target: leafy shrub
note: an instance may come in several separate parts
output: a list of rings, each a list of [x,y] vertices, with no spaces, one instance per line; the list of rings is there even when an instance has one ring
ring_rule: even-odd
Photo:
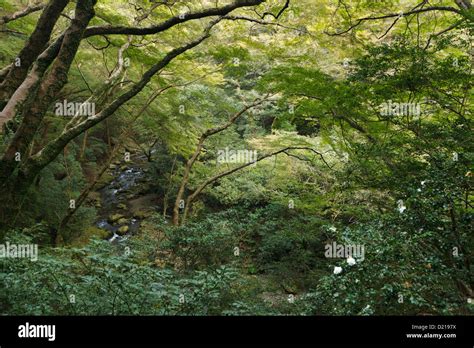
[[[135,256],[150,246],[133,243],[133,247],[122,245],[115,246],[107,242],[96,240],[84,248],[76,249],[51,249],[40,247],[38,261],[34,262],[27,259],[2,258],[0,266],[0,313],[12,315],[55,315],[59,314],[90,315],[186,315],[191,314],[212,315],[219,314],[230,306],[237,296],[232,289],[232,283],[237,277],[236,271],[230,267],[224,266],[183,275],[169,269],[159,269]],[[10,234],[10,243],[30,243],[31,239],[22,235]]]

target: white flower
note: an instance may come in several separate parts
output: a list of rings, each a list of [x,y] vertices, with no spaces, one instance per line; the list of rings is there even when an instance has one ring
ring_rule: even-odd
[[[333,273],[336,275],[342,272],[342,267],[335,266],[334,269]]]
[[[418,187],[417,192],[421,192],[421,188],[419,188]]]
[[[347,258],[347,263],[351,266],[355,265],[356,263],[355,259],[350,256]]]
[[[421,181],[421,185],[424,186],[426,182],[427,181]]]
[[[400,200],[396,203],[398,203],[398,209],[400,213],[402,213],[406,210],[406,206],[404,206],[404,204],[403,200]]]
[[[469,304],[473,303],[472,299],[470,298],[468,298],[467,301]]]
[[[333,232],[336,232],[337,230],[337,228],[333,226],[329,227],[329,230]]]

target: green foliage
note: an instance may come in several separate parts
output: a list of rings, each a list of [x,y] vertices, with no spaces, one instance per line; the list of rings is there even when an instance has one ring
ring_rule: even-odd
[[[171,251],[171,253],[181,260],[185,269],[202,269],[212,265],[221,265],[229,263],[237,259],[234,253],[234,248],[239,246],[238,235],[235,226],[225,218],[221,220],[220,215],[208,217],[200,221],[194,222],[185,226],[181,226],[177,228],[168,226],[168,224],[160,225],[167,237],[163,247]]]
[[[14,224],[25,227],[30,226],[36,222],[42,222],[52,230],[58,228],[62,219],[67,213],[70,208],[70,200],[77,199],[81,191],[85,184],[84,179],[80,165],[71,152],[65,159],[62,155],[43,171],[29,191],[23,200],[21,209],[14,218]],[[67,230],[62,231],[62,237],[65,242],[70,242],[75,238],[79,237],[84,227],[90,225],[94,220],[96,216],[96,212],[94,207],[86,206],[82,206],[77,211],[74,218],[68,226]]]
[[[473,281],[472,143],[472,10],[457,14],[450,11],[425,12],[394,21],[394,17],[363,21],[345,35],[325,35],[346,30],[360,18],[420,7],[419,1],[325,0],[297,0],[276,21],[267,14],[279,12],[282,2],[270,0],[257,7],[239,10],[231,14],[261,20],[260,13],[269,24],[224,19],[211,29],[210,38],[176,58],[154,76],[139,94],[118,108],[111,117],[73,139],[55,160],[40,172],[26,191],[8,222],[12,230],[0,230],[1,242],[38,243],[41,257],[37,260],[0,258],[0,315],[96,315],[362,315],[473,314],[472,295]],[[95,101],[98,112],[129,90],[147,71],[170,51],[198,37],[211,18],[191,20],[154,35],[120,35],[94,36],[83,39],[67,77],[68,82],[54,98],[58,100]],[[216,162],[218,151],[225,148],[255,150],[260,156],[291,146],[311,147],[314,151],[290,150],[224,177],[207,186],[192,205],[185,225],[171,226],[169,218],[188,161],[204,132],[222,125],[257,98],[269,100],[243,114],[234,124],[206,139],[184,190],[184,200],[206,180],[238,164]],[[90,26],[132,26],[145,28],[165,22],[172,15],[220,5],[211,1],[152,2],[145,0],[99,1]],[[97,200],[102,196],[101,188],[127,167],[142,167],[145,178],[132,189],[108,202],[87,200],[55,239],[61,220],[70,212],[69,201],[79,197],[118,146],[113,164],[90,194]],[[35,27],[39,11],[2,26],[0,58],[2,69],[13,61]],[[26,152],[33,158],[45,144],[61,136],[69,120],[55,116],[51,105]],[[102,240],[112,232],[97,228],[96,223],[111,213],[137,218],[138,230],[112,242]],[[365,259],[349,266],[347,260],[326,258],[324,246],[334,241],[341,244],[357,244],[365,247]],[[382,105],[388,102],[419,104],[420,114],[383,114]],[[3,156],[23,115],[19,112],[0,138],[0,151]],[[105,83],[119,63],[118,55],[122,50],[126,63],[117,81]],[[0,7],[10,13],[23,9],[19,2],[0,0]],[[69,25],[69,19],[61,15],[53,34],[53,39]],[[124,151],[132,154],[131,164],[123,160]],[[70,3],[63,14],[73,11],[74,3]],[[334,267],[342,267],[342,273],[334,274]]]
[[[224,266],[213,269],[181,275],[169,269],[157,269],[146,263],[139,262],[134,256],[146,250],[148,246],[135,243],[131,246],[122,245],[114,247],[104,241],[95,241],[84,248],[53,250],[40,246],[38,261],[34,262],[27,259],[1,259],[1,302],[0,310],[2,314],[42,315],[63,314],[86,315],[188,315],[215,315],[230,307],[237,295],[231,285],[238,275],[232,267]],[[31,242],[24,236],[12,235],[9,242],[24,243]]]

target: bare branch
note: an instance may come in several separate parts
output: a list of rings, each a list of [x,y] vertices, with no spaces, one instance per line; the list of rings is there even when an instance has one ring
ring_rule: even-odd
[[[46,4],[38,4],[36,5],[32,5],[13,13],[14,14],[6,15],[0,17],[0,25],[5,24],[11,21],[13,21],[26,16],[34,12],[40,11],[46,7]]]
[[[124,34],[133,35],[147,35],[156,34],[165,31],[178,24],[187,22],[191,20],[215,16],[224,16],[238,8],[258,5],[264,2],[264,0],[237,0],[230,4],[219,8],[212,8],[194,12],[190,12],[173,17],[157,25],[143,28],[120,26],[95,26],[87,28],[84,34],[84,38],[99,35]]]
[[[270,12],[266,12],[261,15],[259,15],[261,19],[265,19],[266,16],[270,16],[277,20],[289,6],[290,4],[290,0],[286,0],[285,4],[284,5],[275,16],[274,14]]]
[[[467,20],[465,18],[458,21],[452,25],[441,31],[430,35],[424,48],[425,50],[428,49],[431,43],[432,39],[442,35],[458,27]]]
[[[240,170],[255,164],[256,163],[270,157],[272,157],[282,153],[289,155],[288,151],[295,150],[308,150],[320,156],[325,164],[330,168],[331,168],[324,159],[323,154],[309,147],[290,146],[267,154],[260,157],[252,162],[246,163],[236,167],[220,173],[210,178],[205,181],[187,198],[182,223],[184,224],[191,205],[196,198],[206,187],[224,177],[232,174]]]
[[[293,30],[301,32],[308,35],[308,31],[304,29],[286,26],[282,24],[275,22],[267,22],[263,20],[242,16],[235,16],[227,15],[222,19],[234,21],[241,20],[242,20],[259,24],[264,25],[270,25],[279,27],[291,30]]]
[[[399,18],[415,14],[434,11],[442,11],[455,13],[459,15],[463,15],[462,11],[450,6],[431,6],[431,7],[415,9],[410,11],[397,13],[393,13],[379,16],[373,16],[361,18],[357,20],[355,24],[352,25],[348,28],[342,31],[333,33],[326,32],[326,34],[330,36],[334,36],[341,35],[347,33],[361,24],[366,21],[378,20],[383,19],[394,18],[398,17]]]

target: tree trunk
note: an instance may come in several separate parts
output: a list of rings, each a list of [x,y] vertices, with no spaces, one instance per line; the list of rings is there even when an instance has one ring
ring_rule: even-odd
[[[57,57],[48,75],[38,88],[38,92],[31,104],[31,107],[25,108],[22,112],[22,121],[11,142],[7,148],[0,162],[0,180],[6,180],[10,177],[17,166],[24,163],[26,159],[23,158],[19,161],[15,161],[16,156],[26,157],[28,148],[36,133],[50,104],[53,102],[57,94],[66,83],[69,69],[79,46],[83,33],[94,13],[94,7],[96,0],[79,0],[76,7],[76,14],[65,34]],[[30,173],[34,178],[38,172]]]
[[[53,29],[61,13],[70,0],[51,0],[43,11],[38,21],[35,29],[29,38],[23,49],[20,52],[15,62],[10,68],[0,87],[0,109],[2,109],[6,102],[13,94],[17,88],[22,82],[26,76],[29,69],[49,40]]]

